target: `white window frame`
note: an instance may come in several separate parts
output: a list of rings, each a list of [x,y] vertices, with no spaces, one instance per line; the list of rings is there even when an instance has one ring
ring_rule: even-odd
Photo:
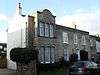
[[[67,51],[68,50],[64,49],[64,60],[68,61],[67,60]]]
[[[74,34],[74,44],[78,44],[78,38],[77,34]]]
[[[94,40],[90,39],[90,44],[91,48],[93,45],[93,41]]]
[[[44,36],[44,23],[43,22],[39,22],[39,32],[40,36]]]
[[[68,43],[68,33],[67,32],[63,32],[63,43],[69,44]]]
[[[64,60],[69,61],[69,51],[66,49],[64,49]]]
[[[51,60],[50,58],[51,63],[54,63],[55,61],[55,55],[54,57],[55,53],[55,48],[53,47],[51,47],[51,51],[50,49],[51,53],[50,52]]]
[[[86,45],[86,38],[84,34],[82,37],[82,45]]]
[[[96,41],[96,52],[100,52],[100,42]]]
[[[54,37],[54,30],[53,32],[54,28],[53,25],[50,25],[50,37]]]
[[[45,23],[45,36],[48,37],[49,37],[49,24]]]
[[[44,47],[41,46],[39,50],[39,59],[40,63],[44,63]]]
[[[77,49],[76,50],[78,56],[78,60],[80,60],[80,51],[81,50]]]
[[[45,63],[50,63],[50,47],[45,47]]]

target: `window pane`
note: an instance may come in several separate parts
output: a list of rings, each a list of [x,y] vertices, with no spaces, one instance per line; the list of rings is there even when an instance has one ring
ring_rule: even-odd
[[[90,42],[90,46],[93,46],[93,40],[91,38]]]
[[[82,37],[82,45],[86,45],[86,39],[84,35]]]
[[[78,44],[78,41],[77,34],[74,34],[74,44]]]
[[[64,49],[64,60],[69,61],[69,51],[66,50],[68,49]]]
[[[50,37],[53,37],[53,25],[50,25]]]
[[[54,53],[55,48],[52,47],[51,50],[51,62],[54,63],[54,55],[55,51]]]
[[[48,37],[49,35],[49,25],[47,24],[45,24],[45,36]]]
[[[39,59],[40,63],[44,63],[44,47],[41,47],[39,51]]]
[[[68,33],[67,32],[63,32],[63,43],[67,43],[68,45]]]
[[[68,61],[67,60],[67,51],[68,50],[64,49],[64,60]]]
[[[44,36],[44,23],[40,22],[39,24],[40,30],[40,36]]]
[[[50,47],[46,47],[45,50],[45,63],[50,63]]]

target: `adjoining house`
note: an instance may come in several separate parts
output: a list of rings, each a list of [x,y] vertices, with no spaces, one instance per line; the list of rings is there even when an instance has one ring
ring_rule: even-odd
[[[7,47],[7,54],[8,68],[12,69],[16,69],[16,63],[11,61],[10,59],[10,55],[9,55],[12,48],[16,47],[20,47],[22,48],[26,47],[33,48],[39,51],[39,56],[38,54],[39,62],[42,64],[47,64],[51,63],[58,62],[60,58],[65,57],[63,58],[67,61],[69,61],[69,58],[72,53],[76,53],[78,56],[78,58],[79,60],[84,59],[91,59],[92,55],[93,51],[96,51],[94,47],[93,50],[90,49],[92,49],[92,45],[90,45],[90,39],[94,40],[93,41],[96,39],[88,34],[90,33],[85,31],[80,30],[59,25],[55,23],[55,20],[56,16],[55,16],[47,9],[45,9],[41,11],[38,11],[31,14],[33,15],[22,15],[21,10],[22,12],[22,8],[20,4],[18,4],[16,10],[16,16],[14,20],[10,26],[9,26],[8,30]],[[94,44],[93,46],[95,46],[95,41]]]
[[[97,53],[96,57],[96,61],[100,64],[100,36],[96,36],[96,53]]]
[[[5,53],[6,55],[7,48],[7,44],[5,43],[0,43],[0,53]]]
[[[7,48],[7,44],[5,43],[0,43],[0,68],[6,68],[7,66],[7,61],[6,56]]]

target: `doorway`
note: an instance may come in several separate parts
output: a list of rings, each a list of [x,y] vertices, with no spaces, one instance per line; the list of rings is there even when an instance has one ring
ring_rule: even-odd
[[[84,61],[88,60],[88,52],[84,50],[80,50],[80,60]]]

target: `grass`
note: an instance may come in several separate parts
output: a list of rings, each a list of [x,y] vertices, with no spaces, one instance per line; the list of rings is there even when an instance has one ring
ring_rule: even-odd
[[[40,72],[39,75],[68,75],[68,69],[64,68],[66,67],[62,67],[58,69],[50,70],[45,72],[45,71]]]

